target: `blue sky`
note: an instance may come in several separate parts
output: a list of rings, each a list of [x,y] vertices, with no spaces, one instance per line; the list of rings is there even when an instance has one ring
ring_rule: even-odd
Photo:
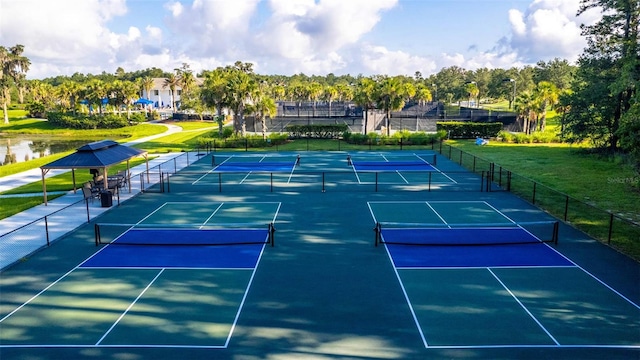
[[[255,72],[265,74],[364,74],[413,75],[417,70],[427,76],[449,66],[459,66],[466,69],[519,67],[557,58],[575,61],[586,43],[579,30],[580,23],[592,23],[600,17],[597,11],[575,17],[580,0],[166,0],[0,0],[0,45],[9,46],[19,43],[25,45],[25,54],[33,62],[27,77],[38,78],[76,73],[112,73],[119,67],[131,71],[152,67],[170,71],[187,63],[196,71],[232,64],[237,60],[254,63]]]

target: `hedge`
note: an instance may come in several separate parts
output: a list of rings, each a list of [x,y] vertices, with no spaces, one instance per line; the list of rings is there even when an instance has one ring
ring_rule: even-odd
[[[469,138],[475,138],[479,137],[484,138],[491,138],[496,137],[503,127],[503,124],[499,122],[489,123],[459,122],[436,122],[437,130],[447,132],[449,138],[456,138],[460,139]]]
[[[130,121],[126,116],[120,116],[112,114],[98,115],[75,115],[58,112],[49,112],[47,115],[47,119],[52,126],[64,128],[79,129],[111,129],[120,128],[128,126],[132,123],[136,123],[144,120],[144,115],[132,114]]]
[[[308,125],[288,125],[285,127],[286,131],[290,133],[292,138],[300,138],[304,137],[313,138],[320,138],[324,139],[337,138],[343,133],[348,130],[348,126],[345,124],[328,124],[324,125],[320,124],[310,124]]]

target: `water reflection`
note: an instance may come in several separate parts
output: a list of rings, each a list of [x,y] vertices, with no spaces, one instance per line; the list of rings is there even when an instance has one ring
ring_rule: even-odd
[[[12,136],[10,137],[0,136],[0,165],[6,165],[14,163],[27,161],[49,155],[76,149],[88,143],[104,139],[102,139],[62,140],[58,137],[29,135],[30,136]]]

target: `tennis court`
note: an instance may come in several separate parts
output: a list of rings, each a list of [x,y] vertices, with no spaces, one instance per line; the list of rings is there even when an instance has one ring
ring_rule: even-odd
[[[555,250],[554,221],[544,222],[517,223],[486,202],[464,201],[424,201],[420,202],[373,202],[369,204],[374,221],[383,225],[378,230],[413,313],[425,347],[512,346],[638,346],[639,324],[628,319],[640,319],[640,307],[614,290]],[[486,323],[492,323],[492,330],[486,331]],[[397,222],[400,212],[405,222]],[[446,328],[432,324],[447,324]]]
[[[170,177],[171,186],[178,191],[247,192],[267,192],[293,190],[308,191],[343,191],[350,192],[426,190],[443,190],[458,191],[462,189],[477,191],[483,187],[484,179],[457,167],[444,164],[445,171],[437,166],[436,154],[432,151],[394,153],[393,154],[378,152],[324,152],[312,153],[242,154],[213,154],[206,157],[211,161],[202,161],[199,165]]]
[[[542,358],[565,359],[588,358],[637,359],[640,355],[640,265],[506,191],[483,192],[483,179],[432,151],[387,151],[383,152],[209,153],[187,168],[169,176],[163,191],[144,192],[0,274],[0,359],[48,358],[271,359],[396,359],[463,358],[485,359]]]
[[[166,202],[135,224],[96,223],[96,240],[99,248],[97,252],[1,320],[0,339],[2,346],[17,347],[25,346],[48,347],[117,346],[132,347],[163,346],[218,348],[226,347],[265,247],[272,244],[270,225],[275,221],[280,203],[240,203]],[[39,318],[39,326],[26,330],[24,324],[32,322],[34,318]],[[176,213],[181,213],[180,218],[172,222]],[[246,212],[254,214],[250,217],[239,215]]]

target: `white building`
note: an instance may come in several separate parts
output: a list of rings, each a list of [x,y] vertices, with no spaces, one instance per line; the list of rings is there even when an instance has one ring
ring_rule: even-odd
[[[153,86],[149,94],[147,94],[146,90],[143,90],[142,95],[143,98],[150,100],[154,102],[153,107],[156,108],[171,108],[171,89],[166,85],[166,78],[153,78]],[[175,104],[179,104],[182,91],[182,89],[180,86],[176,86],[173,95]],[[204,78],[196,78],[196,85],[198,86],[202,85]]]

